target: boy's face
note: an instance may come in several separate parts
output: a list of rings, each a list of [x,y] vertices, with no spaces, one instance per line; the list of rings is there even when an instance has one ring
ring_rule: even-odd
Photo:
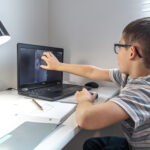
[[[123,47],[120,47],[119,50],[117,57],[118,59],[118,64],[120,72],[127,74],[129,73],[129,65],[130,67],[129,62],[129,51],[130,53],[129,49],[132,47],[125,47],[127,48]],[[120,44],[131,44],[129,43],[125,43],[124,38],[123,40],[123,35],[119,43]]]

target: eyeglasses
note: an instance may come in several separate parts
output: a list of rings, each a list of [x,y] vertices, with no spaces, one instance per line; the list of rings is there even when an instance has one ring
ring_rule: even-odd
[[[117,55],[118,54],[120,47],[124,47],[124,48],[132,46],[133,45],[121,44],[114,44],[114,51]],[[135,46],[135,48],[136,52],[139,58],[142,58],[141,54],[139,52]]]

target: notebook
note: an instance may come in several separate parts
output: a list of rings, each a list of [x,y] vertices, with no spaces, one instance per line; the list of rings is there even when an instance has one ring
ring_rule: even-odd
[[[20,101],[15,104],[14,108],[16,111],[16,117],[20,117],[22,119],[27,121],[40,122],[49,123],[53,123],[58,125],[65,121],[68,117],[69,116],[75,111],[76,105],[76,104],[67,103],[55,102],[46,101],[40,100],[34,100],[44,109],[42,110],[36,105],[35,104],[31,99],[25,99],[21,98]]]
[[[11,132],[4,136],[0,138],[0,150],[32,150],[41,142],[58,126],[56,124],[42,123],[29,122],[25,122]]]
[[[88,87],[76,85],[67,84],[63,84],[63,72],[57,71],[53,71],[47,70],[40,68],[40,65],[44,63],[41,59],[43,52],[50,52],[54,54],[60,62],[63,62],[64,49],[60,48],[51,47],[35,45],[19,43],[17,45],[17,86],[18,92],[19,94],[28,96],[45,100],[52,101],[58,100],[63,98],[69,96],[73,95],[77,90],[82,90],[82,88],[86,88],[89,90],[90,88]]]

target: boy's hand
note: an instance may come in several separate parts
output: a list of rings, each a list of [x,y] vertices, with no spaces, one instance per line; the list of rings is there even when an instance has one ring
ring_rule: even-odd
[[[49,70],[57,70],[60,64],[60,63],[56,57],[50,52],[44,52],[41,58],[41,59],[45,61],[47,65],[40,65],[41,68]]]
[[[91,94],[86,90],[88,89],[83,88],[82,91],[77,91],[75,94],[75,96],[78,102],[88,101],[93,102],[96,98],[96,94]]]

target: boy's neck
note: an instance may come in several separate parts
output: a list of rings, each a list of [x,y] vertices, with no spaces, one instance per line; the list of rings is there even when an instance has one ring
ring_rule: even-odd
[[[132,69],[129,74],[130,79],[131,78],[135,78],[142,77],[150,75],[150,69],[146,69],[148,68],[138,66],[138,68]]]

